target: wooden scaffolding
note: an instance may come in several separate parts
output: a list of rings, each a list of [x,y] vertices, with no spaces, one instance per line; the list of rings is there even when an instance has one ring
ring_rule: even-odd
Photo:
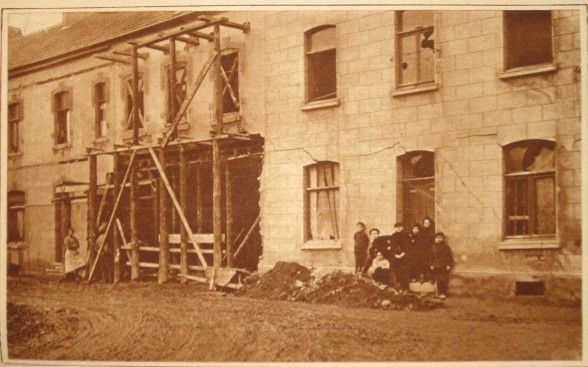
[[[89,282],[93,279],[99,267],[111,270],[114,283],[121,281],[124,265],[130,265],[130,280],[139,280],[141,267],[157,268],[158,283],[167,282],[171,270],[179,270],[182,283],[190,279],[214,283],[215,276],[221,275],[221,270],[229,270],[224,276],[226,285],[238,271],[234,266],[234,260],[244,246],[259,222],[259,215],[235,237],[233,212],[232,187],[235,183],[229,168],[229,162],[245,158],[260,157],[263,150],[263,138],[256,134],[223,132],[223,97],[227,92],[235,102],[236,95],[231,86],[231,72],[227,73],[221,65],[221,27],[229,27],[249,33],[249,23],[234,23],[227,19],[198,15],[194,24],[158,33],[140,40],[129,42],[130,48],[96,56],[98,58],[130,65],[132,70],[130,93],[132,104],[128,122],[133,131],[131,144],[117,145],[110,151],[88,148],[87,153],[89,164],[88,215]],[[145,144],[140,141],[139,129],[142,118],[138,98],[140,91],[139,61],[147,58],[139,51],[146,48],[169,54],[169,108],[173,120],[165,135],[155,144]],[[210,139],[181,138],[177,132],[177,128],[209,70],[213,73],[213,119]],[[192,88],[182,102],[178,96],[178,82],[176,78],[176,42],[199,45],[202,38],[213,45],[213,52],[196,77]],[[211,168],[212,184],[212,233],[203,233],[203,184],[201,171],[204,164]],[[113,155],[113,171],[108,183],[102,189],[102,198],[98,204],[99,191],[97,183],[98,159],[100,155]],[[155,240],[159,245],[140,243],[139,222],[149,218],[151,226],[143,226],[142,231],[158,223]],[[142,187],[149,187],[154,212],[148,213],[140,208]],[[158,261],[141,261],[140,252],[158,254]],[[196,226],[191,225],[186,212],[189,207],[195,207]],[[170,222],[170,216],[178,221],[174,227]],[[125,235],[124,223],[129,230],[130,236]],[[180,263],[170,263],[171,256]],[[175,172],[170,180],[170,170]]]

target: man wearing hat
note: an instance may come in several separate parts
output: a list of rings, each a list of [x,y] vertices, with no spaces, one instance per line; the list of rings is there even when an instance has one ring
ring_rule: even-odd
[[[449,274],[454,265],[454,259],[450,248],[446,242],[445,237],[443,232],[437,232],[434,238],[434,242],[431,253],[430,267],[437,286],[437,296],[442,300],[446,298],[448,291]]]
[[[392,235],[392,266],[396,285],[402,292],[408,289],[408,280],[406,256],[406,250],[409,243],[410,239],[404,228],[404,224],[398,221],[394,226],[395,231]]]

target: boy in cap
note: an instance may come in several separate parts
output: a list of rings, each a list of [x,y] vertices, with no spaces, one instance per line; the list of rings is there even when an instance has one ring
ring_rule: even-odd
[[[434,238],[434,242],[431,253],[431,265],[430,267],[437,286],[437,294],[439,298],[443,300],[446,298],[448,291],[449,274],[454,265],[454,259],[450,248],[447,244],[443,232],[437,232]]]
[[[354,244],[355,266],[355,272],[358,274],[362,273],[363,271],[366,260],[369,242],[369,238],[365,231],[367,226],[362,222],[358,222],[356,226],[356,231],[354,234]]]
[[[408,283],[406,255],[406,250],[410,240],[408,235],[404,230],[404,225],[400,221],[394,224],[395,231],[392,235],[392,263],[393,273],[399,290],[404,291],[408,288]]]

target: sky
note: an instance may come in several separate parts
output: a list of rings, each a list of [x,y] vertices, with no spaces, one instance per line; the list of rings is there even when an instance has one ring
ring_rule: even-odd
[[[27,34],[47,28],[60,23],[62,19],[62,12],[40,12],[36,13],[17,13],[9,14],[8,19],[8,25],[20,28],[23,34]]]

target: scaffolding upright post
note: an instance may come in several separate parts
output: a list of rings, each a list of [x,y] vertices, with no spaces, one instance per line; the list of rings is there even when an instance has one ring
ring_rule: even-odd
[[[232,231],[233,223],[233,210],[232,203],[233,199],[232,194],[232,176],[230,170],[229,163],[228,160],[225,164],[225,192],[226,190],[225,199],[226,225],[226,233],[225,237],[226,247],[226,257],[227,261],[226,265],[230,268],[233,267]]]
[[[137,45],[133,43],[131,50],[132,81],[132,94],[133,106],[132,110],[133,132],[133,145],[139,144],[139,118],[140,120],[139,111],[138,97],[139,93],[139,79],[138,60],[138,56]],[[130,180],[133,181],[134,179]]]
[[[220,41],[220,26],[215,23],[213,32],[214,42],[214,50],[217,55],[213,65],[213,73],[214,77],[213,92],[214,120],[216,127],[212,143],[212,164],[213,186],[213,224],[214,246],[214,268],[217,269],[221,267],[222,253],[222,220],[221,193],[222,191],[220,145],[219,138],[223,131],[223,112],[222,99],[223,81],[221,73],[220,52],[221,48]]]
[[[168,81],[168,95],[169,123],[172,123],[174,121],[177,110],[176,105],[177,105],[176,94],[176,71],[177,67],[176,52],[176,44],[175,39],[173,36],[170,40],[169,50],[170,54],[169,74]]]
[[[137,164],[133,164],[130,169],[130,220],[131,242],[131,280],[138,280],[140,275],[139,260],[139,244],[138,239],[137,216],[138,212],[137,207],[138,191],[136,179],[136,171]]]
[[[114,258],[113,265],[114,269],[113,272],[114,284],[120,282],[121,274],[120,251],[120,237],[118,231],[115,229],[113,232],[113,254]],[[113,153],[113,196],[114,198],[118,197],[119,191],[121,190],[120,179],[121,179],[119,171],[120,167],[120,157],[118,153]]]
[[[183,211],[186,211],[188,202],[187,172],[186,155],[186,148],[182,145],[180,145],[179,168],[179,175],[180,205]],[[185,283],[187,280],[186,275],[188,275],[187,241],[188,234],[184,226],[181,226],[180,239],[180,261],[181,279],[181,283]]]
[[[161,189],[159,193],[160,206],[159,215],[159,260],[158,283],[161,284],[167,282],[168,278],[169,254],[169,249],[168,238],[169,234],[168,223],[168,195],[165,190]],[[161,148],[159,151],[159,160],[163,170],[166,168],[166,159],[165,148]],[[164,186],[163,180],[160,178],[159,188],[163,188]]]
[[[90,154],[88,158],[89,162],[89,178],[88,199],[87,204],[88,208],[88,222],[87,226],[88,236],[88,265],[93,262],[96,255],[96,213],[97,191],[97,155]]]

